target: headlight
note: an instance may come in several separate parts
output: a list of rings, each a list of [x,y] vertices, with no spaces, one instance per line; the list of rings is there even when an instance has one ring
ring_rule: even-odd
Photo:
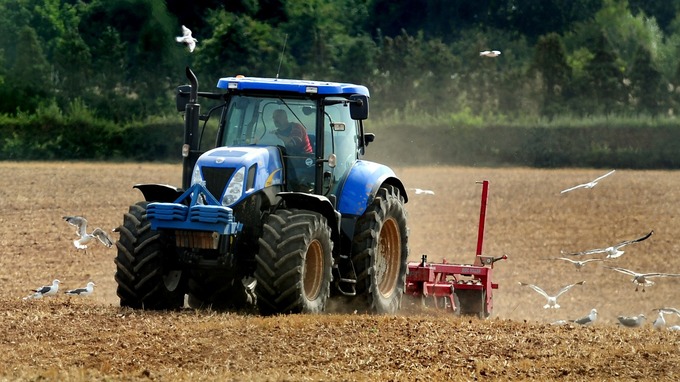
[[[200,167],[197,165],[195,165],[192,173],[191,184],[192,185],[203,182],[203,179],[201,174]]]
[[[227,185],[225,193],[222,200],[222,206],[229,206],[236,202],[241,196],[243,191],[244,186],[245,172],[245,168],[243,167],[236,171]]]

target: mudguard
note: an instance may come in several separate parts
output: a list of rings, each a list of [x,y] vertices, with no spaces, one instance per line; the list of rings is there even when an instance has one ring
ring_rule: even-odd
[[[389,167],[374,162],[362,160],[358,160],[353,166],[345,180],[339,191],[338,206],[338,211],[344,216],[359,216],[363,214],[369,204],[373,199],[379,188],[384,184],[389,184],[398,188],[406,203],[407,196],[402,182]]]

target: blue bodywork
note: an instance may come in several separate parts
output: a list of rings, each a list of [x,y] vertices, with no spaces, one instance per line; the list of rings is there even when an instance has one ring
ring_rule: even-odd
[[[217,88],[228,90],[253,90],[296,93],[303,94],[337,95],[352,94],[358,94],[370,96],[368,89],[365,86],[345,83],[300,80],[251,77],[228,77],[222,78],[218,81]]]
[[[379,187],[389,178],[396,178],[395,174],[389,167],[369,161],[358,160],[350,171],[343,185],[339,196],[338,205],[338,210],[343,216],[350,215],[359,216],[363,214],[371,200],[372,196],[376,193]]]

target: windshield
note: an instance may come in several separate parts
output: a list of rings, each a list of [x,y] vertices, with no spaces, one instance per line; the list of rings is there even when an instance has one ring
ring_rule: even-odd
[[[316,109],[314,101],[305,99],[289,99],[243,96],[232,96],[224,123],[220,144],[224,146],[240,146],[253,144],[272,145],[282,145],[281,141],[273,134],[277,129],[274,122],[274,115],[276,110],[284,110],[289,122],[301,125],[309,134],[314,134],[316,119]]]

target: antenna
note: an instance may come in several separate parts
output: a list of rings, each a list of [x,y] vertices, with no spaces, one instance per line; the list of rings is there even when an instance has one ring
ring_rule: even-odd
[[[283,58],[286,46],[288,34],[285,35],[285,36],[283,48],[281,52],[280,60],[276,75],[276,79],[278,79]]]

